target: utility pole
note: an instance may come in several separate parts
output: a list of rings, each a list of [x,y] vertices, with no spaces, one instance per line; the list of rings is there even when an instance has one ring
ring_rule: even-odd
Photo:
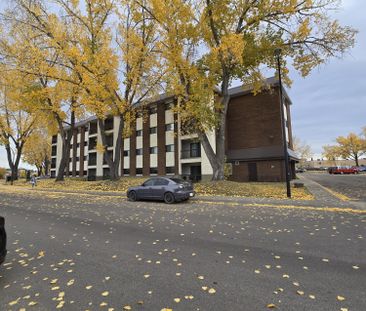
[[[279,48],[275,50],[275,55],[277,59],[277,67],[279,79],[279,83],[280,103],[281,123],[282,127],[283,149],[285,165],[285,172],[287,193],[287,197],[291,199],[291,192],[290,177],[289,164],[288,145],[286,135],[286,119],[284,115],[283,93],[282,81],[281,72],[281,64],[280,59],[282,50]]]

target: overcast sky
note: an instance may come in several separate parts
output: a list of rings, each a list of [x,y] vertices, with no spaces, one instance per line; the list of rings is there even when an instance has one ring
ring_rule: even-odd
[[[290,75],[293,80],[292,88],[288,91],[293,103],[291,112],[292,118],[293,134],[308,143],[318,158],[321,154],[323,145],[334,143],[335,138],[340,135],[345,135],[351,132],[359,133],[362,127],[366,126],[366,20],[364,16],[366,11],[366,1],[352,0],[343,0],[342,8],[335,15],[343,25],[350,25],[359,31],[355,48],[342,59],[332,59],[328,63],[313,71],[310,76],[304,79],[294,72]],[[0,166],[8,167],[5,150],[0,146]],[[0,0],[0,10],[2,6],[4,0]]]

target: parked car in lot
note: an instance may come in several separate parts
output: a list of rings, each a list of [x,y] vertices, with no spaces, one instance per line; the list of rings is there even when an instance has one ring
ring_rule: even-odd
[[[358,169],[354,167],[342,167],[338,166],[340,167],[330,167],[328,170],[329,174],[356,174],[358,173]]]
[[[366,172],[366,166],[358,166],[360,167],[355,167],[358,171],[359,173],[364,172]]]
[[[2,264],[4,262],[7,251],[6,248],[7,238],[5,228],[5,220],[4,218],[0,216],[0,264]]]
[[[306,172],[306,169],[301,167],[300,167],[296,169],[296,173],[302,173]]]
[[[130,187],[127,192],[127,196],[130,201],[134,201],[146,199],[147,200],[161,200],[169,204],[179,201],[183,201],[189,199],[190,197],[194,197],[195,194],[192,183],[182,179],[176,178],[154,177],[147,180],[140,186]]]

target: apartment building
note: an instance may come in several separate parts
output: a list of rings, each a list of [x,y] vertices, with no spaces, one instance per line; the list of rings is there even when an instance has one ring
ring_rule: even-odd
[[[229,179],[236,181],[281,181],[285,180],[281,123],[279,89],[277,80],[271,78],[266,82],[271,85],[271,90],[266,90],[254,96],[250,87],[243,86],[230,89],[231,98],[228,109],[227,126],[226,150]],[[120,176],[157,176],[172,175],[185,177],[194,181],[198,181],[211,178],[213,172],[206,154],[196,135],[185,135],[178,115],[173,112],[175,101],[174,97],[163,95],[158,99],[144,106],[143,111],[136,113],[136,119],[130,131],[129,137],[124,138],[121,150]],[[76,123],[70,149],[70,162],[65,171],[65,176],[82,177],[91,180],[109,178],[109,169],[102,153],[97,152],[97,144],[101,141],[100,130],[95,117]],[[291,169],[294,177],[296,157],[293,151],[290,110],[291,102],[286,92],[284,92],[284,106],[286,122],[286,137],[289,149]],[[107,137],[107,144],[106,151],[113,156],[119,123],[119,117],[110,117],[105,120],[105,129]],[[55,134],[52,139],[51,177],[55,177],[60,163],[62,150],[61,137]],[[214,151],[216,147],[215,132],[211,131],[208,135]]]

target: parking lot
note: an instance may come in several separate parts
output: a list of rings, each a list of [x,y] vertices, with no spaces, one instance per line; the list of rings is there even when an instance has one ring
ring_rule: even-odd
[[[347,196],[353,200],[358,200],[366,202],[366,174],[361,174],[355,175],[351,174],[341,175],[332,175],[325,172],[305,172],[307,173],[302,173],[302,175],[334,191],[338,192]]]

